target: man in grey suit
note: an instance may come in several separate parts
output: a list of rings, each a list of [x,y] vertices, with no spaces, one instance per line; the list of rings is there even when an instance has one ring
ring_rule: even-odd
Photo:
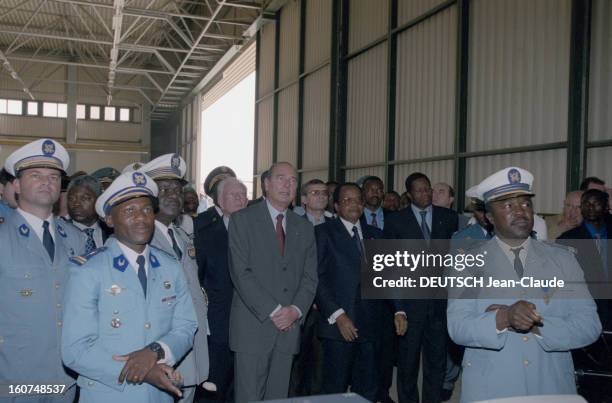
[[[198,321],[198,327],[194,338],[193,347],[179,365],[177,369],[183,376],[185,386],[181,403],[189,403],[193,402],[197,385],[201,384],[208,378],[209,362],[207,339],[208,328],[207,315],[207,308],[204,295],[199,283],[195,249],[191,241],[185,232],[172,222],[180,215],[183,207],[183,186],[185,182],[183,178],[186,171],[186,162],[177,154],[167,154],[154,159],[139,169],[154,179],[159,189],[158,201],[159,206],[155,222],[155,230],[150,244],[173,256],[181,263],[185,276]]]
[[[297,187],[297,175],[293,165],[281,161],[270,168],[270,175],[264,182],[267,195],[265,202],[258,203],[233,214],[229,224],[229,261],[230,276],[235,286],[230,317],[230,347],[235,353],[235,395],[237,403],[287,397],[292,358],[299,351],[300,321],[306,316],[315,296],[317,285],[317,259],[314,232],[311,224],[288,209],[295,196]]]

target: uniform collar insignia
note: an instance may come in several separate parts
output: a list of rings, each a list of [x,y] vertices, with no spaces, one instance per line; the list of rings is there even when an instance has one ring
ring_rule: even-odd
[[[113,267],[121,272],[124,272],[128,265],[128,262],[124,255],[122,254],[113,259]]]
[[[160,266],[160,264],[156,256],[151,253],[150,252],[149,259],[150,259],[151,267],[156,268]]]
[[[19,228],[19,232],[22,236],[27,237],[29,236],[30,231],[29,227],[25,224],[22,224]]]
[[[67,236],[65,231],[62,226],[58,225],[57,226],[57,231],[62,237],[66,238]]]

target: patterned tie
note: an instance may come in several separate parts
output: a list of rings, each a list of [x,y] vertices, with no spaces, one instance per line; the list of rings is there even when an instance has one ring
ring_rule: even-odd
[[[356,244],[358,250],[361,256],[363,256],[363,247],[359,235],[357,226],[353,226],[352,230],[353,234],[353,240]]]
[[[375,227],[380,229],[376,219],[377,214],[375,213],[371,213],[372,218],[371,223],[371,225]]]
[[[422,210],[424,211],[420,211],[421,219],[421,229],[423,236],[424,240],[429,240],[431,239],[431,235],[430,230],[427,224],[426,218],[427,212],[426,210]]]
[[[511,248],[510,250],[514,253],[515,257],[514,262],[514,269],[520,280],[523,276],[524,272],[524,268],[519,256],[520,252],[523,248],[524,247],[521,247],[517,248]]]
[[[54,259],[54,242],[49,230],[49,222],[45,220],[43,223],[43,245],[46,250],[48,253],[51,260],[52,262]]]
[[[138,265],[138,277],[144,292],[145,297],[146,297],[147,287],[147,277],[145,267],[145,258],[143,255],[139,255],[136,260],[136,261]]]
[[[97,248],[96,247],[95,241],[93,236],[95,229],[91,228],[85,228],[84,231],[87,237],[85,248],[85,253],[88,254]]]
[[[285,246],[285,235],[282,224],[283,219],[284,215],[282,214],[278,214],[276,218],[276,235],[279,245],[281,256],[284,256]]]
[[[174,231],[172,229],[168,228],[168,233],[171,239],[172,243],[172,247],[175,253],[178,260],[180,261],[182,258],[182,252],[180,248],[179,247],[174,235]]]

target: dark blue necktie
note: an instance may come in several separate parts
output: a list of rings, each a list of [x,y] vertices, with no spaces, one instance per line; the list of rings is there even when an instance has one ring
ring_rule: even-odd
[[[353,240],[356,244],[358,250],[361,256],[363,256],[363,247],[359,235],[357,226],[353,226],[352,230],[353,234]]]
[[[147,278],[145,268],[145,260],[144,256],[140,255],[139,255],[136,260],[136,261],[138,265],[138,277],[142,286],[145,297],[146,297],[147,285]]]
[[[171,239],[172,245],[172,247],[175,253],[178,260],[180,261],[182,258],[182,252],[178,245],[174,235],[174,231],[173,230],[169,228],[168,231],[168,233]]]
[[[49,230],[49,222],[44,220],[43,225],[43,245],[48,253],[51,260],[52,262],[54,259],[54,242]]]
[[[515,256],[514,261],[514,268],[516,273],[520,280],[523,277],[524,273],[524,267],[521,260],[519,255],[521,250],[523,249],[523,247],[520,247],[516,248],[511,248],[510,251],[513,252]]]
[[[96,247],[95,241],[93,236],[95,229],[91,228],[86,228],[84,231],[87,237],[85,249],[85,253],[88,254],[97,248]]]

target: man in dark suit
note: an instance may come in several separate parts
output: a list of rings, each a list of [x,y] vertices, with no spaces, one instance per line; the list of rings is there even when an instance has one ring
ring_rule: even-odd
[[[213,199],[214,205],[198,215],[194,218],[194,235],[197,237],[198,231],[202,228],[215,221],[219,220],[222,216],[222,212],[218,205],[217,194],[217,185],[224,179],[228,177],[236,177],[236,175],[231,168],[224,166],[220,166],[215,168],[209,173],[204,182],[203,187],[206,194]],[[194,243],[198,243],[196,238]]]
[[[378,366],[378,379],[379,389],[376,400],[384,403],[393,402],[388,393],[392,385],[393,369],[396,362],[398,344],[397,337],[394,327],[394,312],[395,308],[391,302],[384,300],[381,314],[382,320],[380,325],[382,329],[381,336],[381,345]],[[378,176],[369,176],[363,181],[362,190],[364,201],[363,213],[360,218],[360,222],[361,226],[370,225],[384,231],[385,220],[391,212],[382,207],[384,196],[384,183]]]
[[[228,231],[229,221],[232,214],[246,207],[247,201],[247,189],[243,183],[229,176],[220,183],[217,190],[219,205],[223,213],[223,220],[218,220],[201,229],[197,237],[200,241],[196,247],[196,254],[199,270],[200,283],[207,293],[208,299],[208,313],[210,332],[208,339],[210,362],[210,370],[209,377],[204,386],[210,393],[206,400],[220,402],[232,402],[233,386],[234,356],[229,347],[229,323],[233,289],[228,266]]]
[[[323,389],[324,393],[344,393],[350,384],[352,391],[361,395],[371,401],[375,401],[378,389],[378,354],[381,342],[383,305],[382,300],[362,300],[360,295],[361,267],[363,256],[363,239],[378,239],[382,237],[382,231],[370,225],[362,225],[359,219],[363,212],[363,196],[357,184],[345,183],[337,187],[334,193],[334,206],[339,217],[316,227],[319,281],[317,292],[317,303],[322,314],[319,324],[319,335],[322,340],[324,355],[324,366]],[[398,332],[403,333],[406,327],[405,313],[398,313]]]
[[[316,249],[313,226],[287,208],[295,197],[297,186],[297,174],[291,163],[279,162],[270,167],[270,177],[265,180],[266,200],[233,214],[229,226],[229,267],[234,289],[230,319],[230,347],[235,353],[235,396],[238,403],[287,397],[290,373],[293,356],[298,352],[300,338],[299,321],[307,314],[315,296],[317,284]]]
[[[404,305],[408,323],[408,329],[405,336],[400,338],[398,360],[398,396],[400,402],[420,402],[417,381],[421,353],[423,349],[423,381],[422,402],[434,403],[441,401],[441,392],[446,366],[446,300],[405,300]],[[432,189],[430,180],[426,175],[417,172],[407,176],[405,183],[412,200],[411,207],[392,214],[385,222],[384,234],[386,239],[421,239],[427,242],[434,239],[449,240],[458,227],[458,216],[455,211],[445,208],[432,205]],[[448,252],[448,243],[437,243],[431,252],[444,254]]]
[[[556,241],[562,244],[572,246],[577,252],[577,259],[584,272],[585,279],[592,295],[595,300],[599,317],[603,330],[612,330],[612,310],[609,299],[601,298],[609,294],[610,284],[612,277],[612,260],[610,256],[610,248],[612,244],[609,240],[612,229],[612,216],[608,212],[609,197],[606,192],[593,188],[584,192],[581,198],[581,211],[583,219],[582,224],[563,233]],[[573,354],[576,366],[580,368],[607,371],[611,370],[609,362],[603,358],[609,354],[608,349],[601,338],[583,350],[576,350]],[[609,384],[597,377],[581,377],[579,381],[579,392],[589,401],[605,401],[608,397]],[[595,357],[595,362],[589,357]]]

